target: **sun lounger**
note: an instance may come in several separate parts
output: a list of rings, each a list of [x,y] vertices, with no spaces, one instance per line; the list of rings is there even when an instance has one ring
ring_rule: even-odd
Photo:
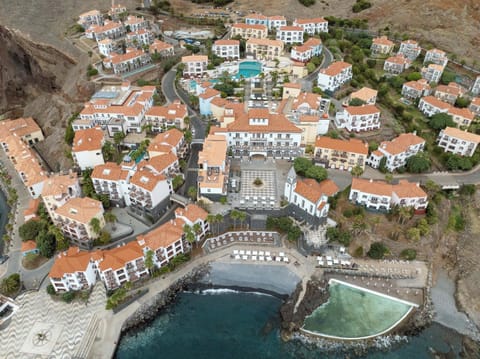
[[[236,260],[240,260],[241,259],[240,255],[236,255],[235,258]]]
[[[288,257],[283,257],[283,261],[287,263],[289,262],[289,261]]]
[[[266,260],[265,259],[265,257],[263,256],[259,256],[259,260],[262,261]]]
[[[256,255],[254,256],[258,255],[258,252],[254,250],[253,252],[252,250],[252,255]]]
[[[245,251],[244,250],[240,250],[239,253],[241,255],[245,255]]]
[[[253,260],[251,261],[256,261],[257,260],[257,256],[253,255],[252,255],[251,259]]]
[[[271,255],[269,251],[266,251],[265,254],[266,256],[270,256]]]
[[[267,256],[266,259],[268,262],[271,261],[272,261],[272,257],[271,256]]]
[[[285,255],[285,253],[284,252],[280,252],[279,255],[280,257],[284,257]]]
[[[264,251],[260,251],[257,253],[261,256],[265,255]]]
[[[245,255],[243,256],[242,257],[243,260],[248,260],[248,256]]]
[[[280,257],[276,257],[275,260],[277,262],[281,262],[282,258]]]
[[[246,253],[246,255],[250,255],[253,253],[249,250],[247,250]]]
[[[236,255],[238,255],[238,250],[233,250],[233,254]]]

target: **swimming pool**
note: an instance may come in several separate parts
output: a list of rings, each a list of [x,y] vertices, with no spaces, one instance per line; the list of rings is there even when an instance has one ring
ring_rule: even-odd
[[[260,62],[256,61],[244,61],[239,64],[239,68],[237,73],[234,77],[238,79],[239,78],[243,77],[244,78],[248,78],[256,76],[260,74],[262,70],[262,65]]]
[[[389,331],[399,324],[410,312],[417,305],[373,291],[333,279],[329,281],[330,299],[319,307],[309,316],[305,318],[303,330],[312,334],[336,339],[355,340],[364,339],[377,336]]]

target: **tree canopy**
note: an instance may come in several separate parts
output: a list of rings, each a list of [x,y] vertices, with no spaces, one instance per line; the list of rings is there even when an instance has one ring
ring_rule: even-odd
[[[429,158],[427,153],[425,152],[420,152],[415,155],[408,158],[406,162],[406,167],[409,172],[414,173],[421,173],[426,171],[430,169],[431,163],[430,158]]]
[[[55,252],[56,248],[56,240],[55,235],[49,232],[42,231],[38,236],[36,242],[39,253],[43,256],[47,258],[51,258]]]
[[[432,129],[436,130],[440,130],[445,128],[448,127],[455,127],[455,123],[452,118],[452,116],[445,113],[437,113],[431,117],[429,121],[429,125]]]
[[[373,242],[367,254],[368,256],[373,259],[382,259],[387,252],[388,254],[388,249],[383,243],[379,242]]]
[[[34,240],[35,240],[39,233],[46,228],[46,224],[44,221],[34,220],[33,219],[28,221],[21,226],[19,228],[19,234],[23,241]]]

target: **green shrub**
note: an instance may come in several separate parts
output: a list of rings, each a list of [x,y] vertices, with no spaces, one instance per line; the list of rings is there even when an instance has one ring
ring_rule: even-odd
[[[352,10],[355,14],[356,13],[360,12],[371,7],[372,5],[369,1],[363,0],[357,0],[355,4],[353,5]]]
[[[50,295],[55,295],[56,293],[56,292],[52,284],[49,284],[46,289],[47,293]]]
[[[316,0],[299,0],[300,3],[306,7],[309,7],[315,4]]]
[[[347,218],[349,218],[353,216],[353,211],[350,209],[345,209],[343,212],[343,216]]]
[[[67,303],[68,303],[72,302],[75,297],[75,293],[71,291],[69,291],[62,294],[62,300]]]
[[[363,248],[364,247],[360,246],[356,248],[354,252],[354,257],[363,257]]]
[[[381,259],[388,253],[388,249],[383,243],[379,242],[374,242],[367,253],[368,257],[372,258],[373,259]]]
[[[401,252],[400,257],[406,260],[414,260],[416,259],[416,255],[417,253],[415,249],[409,248],[407,249],[405,249]]]

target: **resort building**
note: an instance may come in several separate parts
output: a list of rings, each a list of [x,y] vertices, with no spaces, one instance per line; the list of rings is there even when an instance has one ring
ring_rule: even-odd
[[[82,290],[88,289],[96,283],[97,277],[96,265],[92,258],[92,254],[86,251],[82,251],[77,247],[70,247],[67,251],[61,252],[57,255],[49,273],[49,279],[56,292],[62,292]]]
[[[198,163],[199,168],[198,175],[198,197],[208,197],[212,199],[217,199],[227,194],[227,188],[229,172],[229,165],[227,153],[228,142],[224,135],[219,135],[209,134],[204,142],[203,149],[199,154]]]
[[[136,242],[143,250],[145,254],[151,250],[154,254],[153,259],[154,265],[158,268],[166,265],[176,256],[185,252],[184,245],[184,234],[183,227],[185,223],[182,220],[174,219],[158,227],[143,235],[138,236]]]
[[[293,26],[298,26],[303,28],[304,32],[308,33],[309,35],[313,35],[316,33],[328,32],[328,21],[323,18],[296,18],[293,22]]]
[[[451,106],[451,105],[447,103],[440,100],[433,96],[427,96],[420,99],[418,107],[422,113],[429,117],[433,116],[434,114],[441,113],[447,113]]]
[[[272,16],[268,17],[261,14],[255,13],[251,13],[253,14],[248,14],[245,18],[245,23],[249,25],[262,25],[267,26],[269,30],[277,29],[281,26],[287,26],[287,19],[283,16]]]
[[[191,55],[189,56],[183,56],[181,61],[184,65],[183,76],[186,77],[200,77],[206,74],[208,62],[208,56],[202,55]]]
[[[130,46],[134,47],[141,46],[148,46],[154,42],[155,36],[153,32],[149,30],[145,29],[141,29],[127,33],[126,38],[126,43]]]
[[[480,93],[480,75],[478,75],[471,89],[472,94],[475,95],[479,95]]]
[[[356,99],[364,102],[364,104],[371,105],[375,105],[377,97],[378,91],[370,88],[368,87],[362,87],[362,88],[356,91],[351,93],[349,97],[349,101]]]
[[[416,41],[412,40],[401,41],[400,47],[398,53],[403,55],[410,60],[413,61],[419,56],[421,52],[421,48]]]
[[[199,241],[205,237],[206,233],[210,230],[208,221],[207,223],[208,212],[202,208],[194,204],[189,204],[184,208],[177,208],[175,211],[175,217],[179,220],[183,221],[184,223],[192,228],[196,236],[196,240]]]
[[[389,40],[386,36],[382,36],[373,39],[372,42],[371,48],[370,48],[372,55],[389,55],[393,50],[394,46],[394,42]]]
[[[443,148],[445,152],[449,152],[457,155],[470,157],[474,155],[475,152],[480,141],[480,136],[466,131],[451,127],[446,127],[445,129],[441,130],[437,140],[439,147]]]
[[[66,175],[58,174],[53,175],[45,180],[41,195],[45,207],[52,221],[55,225],[59,225],[56,216],[56,210],[66,204],[70,199],[82,196],[81,195],[81,189],[78,178],[76,173],[72,172]]]
[[[23,258],[30,254],[39,254],[39,250],[37,247],[36,241],[32,240],[28,240],[26,241],[22,241],[21,248],[20,250]]]
[[[284,195],[287,201],[303,212],[316,219],[321,219],[324,223],[328,215],[329,207],[328,198],[338,193],[339,189],[333,181],[329,179],[319,182],[313,179],[305,178],[299,178],[292,167],[289,171],[285,185]]]
[[[372,130],[379,129],[381,125],[380,116],[380,110],[374,105],[363,105],[361,106],[349,106],[345,107],[343,111],[337,112],[335,119],[335,124],[340,128],[344,128],[351,132],[371,131]]]
[[[149,47],[149,51],[150,55],[158,55],[162,57],[166,57],[173,56],[175,52],[174,51],[174,46],[165,42],[155,39],[151,45]]]
[[[130,29],[130,32],[135,32],[143,29],[147,29],[149,26],[149,22],[143,18],[130,15],[131,16],[128,16],[124,22],[124,25]]]
[[[304,40],[303,36],[304,32],[303,28],[298,26],[282,26],[277,29],[276,34],[276,39],[281,41],[285,43],[286,44],[293,44],[298,43],[302,44]]]
[[[288,99],[289,97],[293,97],[295,98],[299,96],[301,92],[301,88],[302,88],[301,84],[295,83],[283,83],[283,88],[282,99]]]
[[[301,146],[314,145],[317,137],[320,134],[324,134],[328,132],[329,120],[328,115],[324,114],[324,115],[320,117],[317,115],[299,115],[294,117],[292,121],[296,127],[297,127],[302,131],[301,138]]]
[[[39,219],[38,215],[37,214],[41,200],[40,198],[35,198],[37,199],[32,199],[30,200],[27,208],[23,211],[24,221],[24,222],[28,222],[30,220],[35,219]]]
[[[34,151],[28,145],[43,140],[43,134],[38,126],[32,118],[21,118],[14,120],[6,120],[0,121],[0,143],[6,155],[13,165],[18,175],[29,192],[34,199],[39,197],[43,189],[44,183],[47,178],[47,172],[43,169],[39,159]]]
[[[79,15],[79,20],[76,22],[79,24],[85,29],[88,29],[90,26],[95,25],[99,25],[99,26],[103,25],[103,16],[100,11],[96,10],[93,10],[86,12]]]
[[[284,42],[277,40],[265,39],[251,38],[246,41],[246,54],[252,56],[256,59],[267,60],[273,60],[279,57],[283,54],[284,46]]]
[[[370,209],[387,211],[391,210],[393,206],[406,207],[413,207],[416,213],[425,213],[428,204],[427,193],[420,187],[419,183],[414,183],[404,180],[400,180],[398,184],[390,184],[385,181],[376,181],[358,178],[353,178],[349,198],[351,202],[364,206]]]
[[[99,277],[105,285],[107,290],[113,290],[128,282],[134,282],[141,278],[145,278],[149,275],[148,270],[145,266],[145,262],[144,251],[137,241],[133,241],[118,247],[107,250],[99,251],[92,253],[92,258],[95,262]]]
[[[117,19],[121,16],[119,15],[126,14],[127,12],[127,8],[121,4],[112,4],[112,5],[109,11],[108,10],[108,15],[113,19]]]
[[[262,25],[256,24],[257,25],[252,25],[241,23],[232,24],[230,37],[233,38],[239,36],[244,39],[256,38],[257,39],[266,39],[268,35],[268,29],[266,25]]]
[[[440,65],[434,64],[430,64],[426,67],[422,67],[421,72],[422,78],[426,79],[429,83],[439,83],[441,79],[444,69],[444,67]]]
[[[427,80],[423,79],[420,79],[416,81],[410,81],[403,84],[401,93],[404,98],[410,100],[415,100],[425,96],[429,96],[431,92],[431,88]]]
[[[448,59],[445,52],[441,50],[434,48],[435,49],[427,50],[426,53],[424,60],[424,64],[429,63],[433,63],[441,66],[444,67],[448,64]]]
[[[175,128],[173,128],[158,134],[155,138],[151,140],[147,150],[148,152],[149,158],[154,158],[154,157],[167,154],[171,152],[179,158],[184,158],[188,150],[188,144],[185,140],[183,132]]]
[[[132,88],[128,82],[118,86],[105,86],[99,91],[94,94],[89,102],[85,103],[84,108],[80,113],[80,119],[74,121],[72,125],[74,130],[77,131],[81,129],[99,126],[103,129],[107,129],[110,136],[117,132],[133,132],[140,133],[144,120],[145,113],[153,106],[153,98],[156,92],[155,86],[145,86],[137,88]]]
[[[110,54],[108,58],[103,59],[104,66],[108,69],[113,69],[114,74],[122,74],[133,71],[146,66],[151,63],[151,59],[150,54],[146,53],[142,50],[131,48],[127,48],[126,53],[122,54]]]
[[[157,169],[152,169],[153,166],[143,166],[143,169],[140,165],[137,167],[142,169],[136,171],[130,179],[129,193],[130,209],[135,213],[142,216],[153,219],[154,222],[159,219],[169,202],[169,196],[173,191],[171,181],[163,174],[158,172]],[[158,159],[160,156],[151,159],[153,160]]]
[[[319,70],[317,82],[318,87],[323,91],[335,92],[337,90],[352,79],[352,65],[345,62],[340,61],[331,63],[327,68]]]
[[[126,29],[124,25],[120,22],[105,20],[104,25],[93,25],[88,28],[85,32],[85,36],[90,39],[96,40],[97,42],[108,38],[112,40],[118,40],[125,37],[126,33]]]
[[[207,90],[199,95],[199,110],[201,115],[211,115],[212,113],[211,108],[211,104],[210,106],[212,100],[221,96],[221,92],[212,88],[208,88]]]
[[[368,154],[368,144],[356,139],[343,140],[339,139],[335,139],[325,136],[318,136],[315,143],[314,158],[315,162],[327,168],[330,168],[350,171],[357,166],[364,170]]]
[[[106,56],[106,57],[110,56],[111,53],[115,51],[116,47],[116,45],[114,41],[108,38],[98,41],[98,49],[100,54]]]
[[[72,147],[72,156],[75,164],[82,170],[89,168],[93,168],[97,165],[104,164],[104,160],[102,152],[102,148],[105,142],[103,131],[98,127],[77,131],[76,130]]]
[[[451,106],[447,112],[451,117],[452,115],[452,119],[458,126],[462,126],[466,127],[470,126],[470,125],[474,119],[475,115],[469,109],[465,108],[459,108]]]
[[[476,97],[474,98],[473,98],[468,108],[469,108],[470,111],[476,115],[474,116],[480,117],[480,97]]]
[[[167,127],[174,126],[182,130],[186,129],[185,118],[188,116],[187,107],[179,101],[174,101],[174,102],[161,106],[153,106],[146,112],[145,117],[145,124],[151,126],[151,132],[160,132],[164,131]]]
[[[452,82],[447,85],[438,85],[435,89],[435,91],[434,96],[440,100],[448,103],[452,105],[454,105],[458,97],[463,96],[464,92],[464,90],[457,84],[453,82]]]
[[[100,233],[96,232],[96,228],[92,227],[92,219],[98,219],[100,231],[105,225],[105,221],[103,216],[104,212],[102,202],[86,197],[82,198],[76,197],[75,198],[71,198],[62,206],[55,210],[55,221],[61,228],[64,235],[77,244],[87,246],[91,245],[92,241],[98,237]]]
[[[386,158],[385,167],[391,172],[406,165],[407,159],[415,155],[424,150],[425,144],[425,140],[414,133],[399,134],[401,135],[390,141],[383,141],[378,148],[378,149],[372,152],[367,160],[367,164],[374,168],[378,168],[383,157]]]
[[[398,75],[402,73],[402,72],[410,67],[412,61],[403,55],[403,54],[400,53],[392,57],[387,58],[384,63],[384,68],[383,66],[384,71],[389,73],[391,74]]]
[[[231,60],[238,60],[240,57],[240,40],[216,40],[212,46],[212,53],[217,56],[223,58]]]
[[[292,47],[291,54],[291,58],[296,61],[303,62],[308,62],[312,57],[321,55],[322,49],[322,40],[315,38],[309,38],[304,44],[300,46],[296,46]]]
[[[129,189],[129,181],[131,174],[128,170],[123,169],[122,166],[112,162],[108,162],[104,164],[95,166],[92,172],[91,177],[95,191],[98,195],[107,195],[113,205],[119,207],[130,206]]]

